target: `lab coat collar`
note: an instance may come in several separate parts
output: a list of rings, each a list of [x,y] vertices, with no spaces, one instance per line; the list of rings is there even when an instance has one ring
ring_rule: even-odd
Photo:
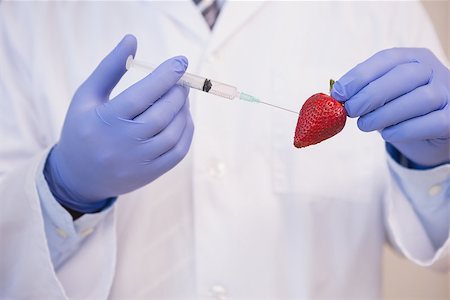
[[[265,3],[264,1],[225,1],[215,25],[209,47],[209,51],[214,51],[222,47],[227,40],[239,31],[251,18]]]
[[[192,0],[188,0],[184,1],[163,1],[159,2],[155,7],[159,9],[178,26],[183,31],[194,36],[201,42],[206,42],[211,34],[210,30],[201,13]]]
[[[204,42],[208,44],[208,50],[211,52],[219,48],[249,20],[262,6],[266,2],[260,1],[255,2],[251,1],[247,2],[241,1],[238,2],[226,1],[223,5],[220,13],[212,32],[209,28],[200,12],[192,0],[187,0],[182,2],[174,1],[160,2],[159,8],[170,18],[183,29],[188,31],[199,39],[199,42]]]

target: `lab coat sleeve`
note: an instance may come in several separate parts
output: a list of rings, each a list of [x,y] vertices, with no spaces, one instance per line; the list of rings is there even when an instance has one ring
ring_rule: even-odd
[[[448,271],[450,266],[450,228],[449,224],[450,214],[450,184],[449,179],[450,165],[445,165],[429,170],[414,170],[405,168],[388,156],[388,163],[391,174],[388,195],[385,205],[388,234],[393,245],[406,257],[418,265],[442,271]],[[431,235],[445,236],[443,244],[437,249],[433,246]],[[434,218],[433,227],[422,220]]]
[[[112,206],[98,213],[92,214],[86,214],[79,218],[74,222],[71,215],[64,209],[54,197],[51,192],[43,174],[45,160],[42,160],[38,168],[36,176],[36,184],[42,210],[46,237],[50,252],[52,262],[55,270],[75,252],[80,248],[84,239],[93,233],[97,224],[103,220],[105,216],[111,210]]]
[[[91,289],[82,290],[84,296],[91,296],[105,299],[110,288],[114,272],[115,258],[115,230],[112,217],[106,218],[113,213],[109,211],[102,212],[106,217],[92,216],[75,225],[72,232],[67,231],[64,239],[55,241],[50,232],[54,225],[49,226],[46,231],[45,223],[52,220],[44,220],[44,215],[39,194],[39,188],[36,183],[42,175],[42,166],[47,154],[46,150],[42,151],[28,160],[21,163],[2,177],[0,187],[1,202],[2,208],[0,212],[0,299],[66,299],[66,296],[77,295],[77,286],[83,279],[77,280],[78,275],[86,271],[89,259],[94,260],[90,264],[94,269],[85,278],[92,283]],[[70,255],[77,255],[82,241],[89,239],[88,235],[93,232],[94,226],[99,227],[96,239],[87,244],[95,249],[90,248],[89,255],[83,255],[84,259],[71,261]],[[53,263],[50,250],[53,246],[53,251],[68,252],[56,257],[64,257],[68,261],[61,266],[62,272],[57,272]],[[107,252],[97,244],[103,244],[108,248]],[[64,259],[58,258],[58,263],[62,263]],[[56,244],[49,248],[50,241]],[[98,222],[104,218],[107,222]],[[102,258],[97,257],[102,254]]]
[[[388,158],[388,163],[390,174],[388,195],[385,199],[385,212],[388,236],[392,245],[406,257],[418,265],[444,271],[450,270],[450,247],[449,234],[450,210],[450,164],[445,165],[428,170],[418,170],[408,169],[402,166],[386,154]],[[448,61],[443,51],[431,21],[420,1],[408,3],[398,3],[397,11],[393,11],[395,23],[392,28],[398,29],[393,31],[393,44],[402,47],[425,47],[433,51],[442,62],[448,66]]]
[[[2,174],[0,188],[1,203],[0,218],[0,245],[1,249],[0,262],[0,299],[23,299],[30,298],[53,299],[65,299],[64,290],[57,277],[51,260],[44,229],[43,219],[38,195],[35,182],[35,176],[40,162],[43,158],[44,152],[41,152],[20,164],[6,174]]]
[[[42,169],[50,147],[54,140],[51,132],[55,132],[52,118],[44,109],[49,105],[45,97],[35,97],[39,94],[39,84],[33,68],[33,42],[37,36],[32,32],[33,24],[33,12],[31,3],[12,3],[0,2],[0,185],[0,299],[64,299],[77,294],[77,290],[83,292],[82,298],[95,297],[103,299],[107,297],[113,279],[116,253],[115,226],[113,213],[105,212],[105,217],[100,217],[101,221],[86,218],[79,223],[68,222],[67,216],[58,209],[43,180]],[[72,247],[61,240],[55,227],[60,226],[69,233],[82,235],[74,238]],[[61,265],[56,270],[51,253],[65,252],[64,256],[53,255]],[[89,234],[95,224],[95,231]]]
[[[26,65],[31,60],[25,53],[31,49],[30,40],[18,40],[12,41],[9,37],[13,29],[17,24],[11,17],[5,7],[6,3],[0,3],[0,142],[0,276],[0,299],[23,299],[27,298],[54,299],[64,299],[65,295],[62,287],[58,280],[51,261],[45,235],[41,210],[35,182],[36,171],[45,154],[41,139],[40,130],[32,101],[32,81],[30,72]],[[16,34],[27,36],[22,26],[17,26]]]

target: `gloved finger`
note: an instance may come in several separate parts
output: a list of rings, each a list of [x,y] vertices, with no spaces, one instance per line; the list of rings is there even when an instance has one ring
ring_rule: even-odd
[[[143,145],[140,147],[142,155],[145,156],[147,161],[150,161],[162,155],[174,147],[179,141],[183,133],[186,126],[189,113],[187,106],[185,105],[165,129],[155,136],[146,141],[143,141]]]
[[[194,126],[190,115],[188,115],[186,125],[181,137],[176,145],[168,151],[154,160],[149,165],[149,172],[156,173],[162,173],[166,172],[172,168],[176,165],[185,157],[189,150],[192,140],[194,130]]]
[[[186,58],[182,56],[178,56],[167,60],[159,66],[150,74],[124,91],[111,101],[118,115],[123,118],[132,119],[142,113],[160,98],[177,83],[184,73],[188,65],[188,62]]]
[[[109,95],[112,90],[127,71],[125,66],[127,59],[130,55],[135,56],[137,44],[136,38],[132,35],[126,35],[121,41],[101,62],[94,71],[82,85],[79,90],[80,91],[86,92],[94,95],[98,97],[89,97],[99,102],[98,104],[102,103],[108,100]]]
[[[175,85],[148,109],[134,119],[134,121],[141,123],[137,133],[136,131],[137,136],[147,139],[159,133],[170,124],[174,118],[183,107],[187,101],[187,97],[189,92],[189,88],[178,85]]]
[[[348,116],[353,117],[362,116],[384,105],[388,102],[415,89],[416,88],[429,83],[432,73],[432,69],[428,66],[422,63],[412,62],[414,63],[401,64],[396,66],[381,77],[371,82],[362,89],[355,95],[345,102],[345,106]]]
[[[397,124],[410,119],[428,114],[430,112],[444,108],[448,101],[445,92],[441,89],[439,89],[432,84],[428,84],[417,88],[414,90],[386,104],[372,112],[363,116],[358,119],[358,127],[363,131],[369,131],[380,130]]]
[[[381,132],[383,139],[390,143],[420,140],[442,139],[446,139],[450,138],[450,110],[448,105],[443,109],[432,112],[428,114],[405,121],[393,126],[384,129]]]
[[[368,59],[355,67],[349,71],[334,84],[331,95],[338,101],[346,101],[355,95],[369,83],[379,78],[398,65],[416,61],[414,58],[414,49],[400,48],[393,48],[378,52]]]

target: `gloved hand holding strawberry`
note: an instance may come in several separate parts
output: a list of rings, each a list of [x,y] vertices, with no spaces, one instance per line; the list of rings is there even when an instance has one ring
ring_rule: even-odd
[[[450,110],[449,106],[450,94],[450,71],[428,49],[410,48],[394,48],[379,52],[351,70],[335,83],[332,92],[332,96],[339,101],[344,102],[348,117],[358,117],[358,127],[365,132],[379,130],[384,140],[390,143],[412,162],[424,166],[436,166],[450,162]]]

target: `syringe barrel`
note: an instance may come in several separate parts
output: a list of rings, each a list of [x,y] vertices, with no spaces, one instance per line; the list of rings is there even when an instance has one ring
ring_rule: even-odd
[[[212,94],[229,99],[233,99],[238,96],[238,91],[236,87],[226,84],[213,80],[208,79],[203,77],[188,73],[185,73],[178,82],[178,84],[196,89]]]
[[[186,72],[180,79],[177,84],[189,87],[212,94],[229,99],[233,99],[240,96],[237,88],[233,86],[192,74]],[[126,69],[128,70],[134,67],[140,68],[151,72],[157,67],[144,62],[134,60],[133,56],[129,56],[126,63]]]

